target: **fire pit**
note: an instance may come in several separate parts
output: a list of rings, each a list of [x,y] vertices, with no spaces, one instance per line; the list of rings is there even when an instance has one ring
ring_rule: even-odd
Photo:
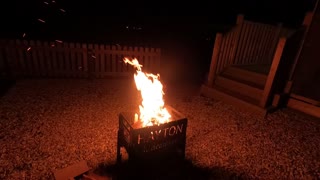
[[[177,151],[179,156],[184,158],[185,154],[187,119],[180,113],[171,107],[167,106],[165,108],[163,97],[164,93],[162,89],[163,87],[160,81],[160,74],[155,75],[150,73],[144,73],[142,70],[142,66],[137,59],[128,60],[130,58],[124,58],[124,62],[136,67],[136,71],[134,78],[136,84],[137,90],[141,92],[141,97],[142,101],[139,107],[140,113],[130,112],[123,112],[119,114],[119,125],[117,151],[117,162],[121,161],[121,155],[120,150],[123,146],[129,155],[129,160],[135,159],[144,160],[150,159],[154,160],[173,153],[176,155]]]
[[[124,112],[119,114],[119,128],[118,132],[117,155],[117,161],[120,162],[121,158],[120,148],[124,147],[128,154],[130,159],[147,160],[153,160],[161,158],[168,155],[176,155],[182,158],[186,157],[185,156],[186,134],[187,123],[187,119],[180,113],[171,107],[167,107],[168,111],[172,116],[172,120],[166,123],[158,125],[143,127],[141,122],[135,122],[135,113],[131,112]]]

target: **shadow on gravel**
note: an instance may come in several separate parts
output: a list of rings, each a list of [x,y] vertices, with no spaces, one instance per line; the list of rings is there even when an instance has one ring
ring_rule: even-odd
[[[94,171],[94,173],[100,176],[109,177],[105,179],[150,179],[165,180],[172,179],[176,180],[183,179],[194,180],[225,179],[243,179],[235,174],[224,169],[219,167],[205,168],[198,167],[194,165],[191,161],[187,160],[175,159],[171,158],[169,159],[164,159],[160,161],[144,162],[134,162],[126,161],[119,164],[107,165],[103,163],[98,166]]]
[[[4,96],[12,86],[14,86],[16,82],[15,80],[5,79],[0,79],[0,97]]]

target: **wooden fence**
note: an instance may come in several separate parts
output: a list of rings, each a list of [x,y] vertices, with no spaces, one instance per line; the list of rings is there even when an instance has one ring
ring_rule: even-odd
[[[157,73],[159,72],[160,60],[161,52],[159,48],[139,47],[122,46],[118,45],[90,44],[71,43],[56,41],[50,42],[19,40],[0,40],[0,72],[0,76],[27,77],[42,77],[65,78],[84,78],[88,77],[99,78],[110,77],[129,76],[134,73],[134,68],[130,65],[123,63],[123,57],[136,57],[143,66],[143,70],[148,72]]]

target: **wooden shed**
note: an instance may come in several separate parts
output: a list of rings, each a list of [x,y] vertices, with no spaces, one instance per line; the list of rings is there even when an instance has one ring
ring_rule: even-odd
[[[304,24],[306,27],[306,31],[304,37],[293,65],[291,70],[286,93],[290,95],[287,104],[287,106],[298,110],[316,117],[320,118],[320,12],[319,1],[317,1],[313,12],[307,14]]]

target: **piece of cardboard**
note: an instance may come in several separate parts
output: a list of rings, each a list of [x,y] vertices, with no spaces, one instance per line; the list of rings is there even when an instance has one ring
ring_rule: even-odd
[[[77,163],[60,170],[56,170],[58,171],[54,172],[54,176],[56,180],[74,180],[74,178],[83,174],[89,171],[89,168],[86,161],[85,162],[84,160]]]

